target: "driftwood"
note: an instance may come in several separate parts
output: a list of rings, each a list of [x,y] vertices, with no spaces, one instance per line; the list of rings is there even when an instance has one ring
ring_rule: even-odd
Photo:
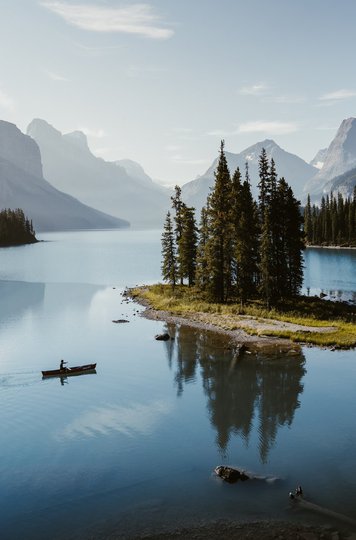
[[[296,491],[296,494],[289,493],[289,496],[292,502],[300,508],[306,510],[313,511],[327,516],[331,518],[336,520],[341,521],[350,525],[356,526],[356,521],[349,517],[329,509],[320,506],[314,503],[312,503],[304,499],[302,495],[298,495]]]

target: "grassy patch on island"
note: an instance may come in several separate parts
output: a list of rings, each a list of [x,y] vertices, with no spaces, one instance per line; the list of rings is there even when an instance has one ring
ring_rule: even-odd
[[[131,290],[131,295],[139,301],[142,300],[156,310],[167,311],[175,315],[214,325],[227,330],[242,328],[251,335],[266,335],[287,338],[293,341],[315,345],[342,348],[351,348],[356,346],[356,307],[337,302],[326,301],[318,298],[301,296],[277,304],[273,309],[267,310],[262,301],[258,300],[251,301],[242,306],[238,303],[221,304],[208,302],[202,293],[186,286],[176,286],[174,290],[168,285],[159,284],[150,286],[140,287]]]

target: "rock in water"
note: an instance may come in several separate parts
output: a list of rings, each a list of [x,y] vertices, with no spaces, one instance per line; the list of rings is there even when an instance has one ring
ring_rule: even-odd
[[[214,470],[215,473],[225,481],[229,483],[234,483],[238,481],[245,481],[250,479],[250,477],[244,473],[244,472],[234,468],[227,466],[217,466]]]
[[[163,333],[165,334],[158,334],[155,336],[155,340],[166,341],[172,339],[168,333]]]

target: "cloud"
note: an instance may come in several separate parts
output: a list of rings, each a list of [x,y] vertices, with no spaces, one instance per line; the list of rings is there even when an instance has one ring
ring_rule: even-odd
[[[260,96],[265,94],[269,92],[269,88],[266,84],[262,83],[258,83],[250,86],[246,86],[241,88],[239,92],[239,93],[243,95]]]
[[[64,82],[69,82],[69,79],[57,73],[51,71],[45,70],[45,72],[49,78],[53,80],[53,81]]]
[[[14,101],[0,86],[0,108],[8,111],[12,111],[13,110],[15,106],[15,102]]]
[[[238,129],[238,133],[267,133],[273,135],[279,135],[291,133],[296,132],[298,128],[297,124],[292,122],[281,122],[273,121],[269,122],[263,121],[255,121],[253,122],[248,122],[240,125]]]
[[[267,96],[263,98],[263,101],[266,102],[281,104],[294,104],[303,103],[307,102],[305,96],[295,96],[282,95],[278,96]]]
[[[82,4],[71,4],[63,1],[47,0],[42,0],[41,5],[64,19],[67,23],[82,29],[95,32],[108,33],[121,33],[134,34],[153,39],[167,39],[173,36],[174,33],[172,29],[164,28],[161,24],[160,17],[155,13],[150,5],[142,3],[128,5],[125,7],[116,7]]]
[[[321,101],[334,101],[343,100],[351,98],[356,97],[356,91],[354,90],[345,89],[341,89],[333,92],[327,93],[319,97],[320,102]]]

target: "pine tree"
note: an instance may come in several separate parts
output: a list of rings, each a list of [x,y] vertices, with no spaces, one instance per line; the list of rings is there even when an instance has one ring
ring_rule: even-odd
[[[161,242],[162,246],[162,263],[161,267],[163,279],[172,285],[172,288],[174,288],[177,282],[177,271],[176,248],[174,238],[174,234],[172,222],[170,212],[168,212],[166,216],[162,238]]]
[[[178,253],[178,257],[177,276],[180,280],[180,283],[183,284],[184,277],[183,273],[180,268],[179,261],[181,259],[180,254],[180,240],[182,235],[183,229],[184,210],[186,207],[181,198],[181,190],[180,186],[176,185],[175,188],[175,195],[171,197],[172,207],[175,211],[174,222],[175,220],[175,231],[174,229],[175,236],[175,240]]]
[[[258,267],[258,213],[257,206],[252,197],[248,168],[246,163],[246,169],[245,180],[241,186],[240,171],[235,172],[233,179],[233,191],[239,199],[234,203],[239,214],[235,216],[235,241],[234,246],[235,250],[236,280],[236,292],[241,304],[245,303],[247,299],[255,295],[256,291]]]
[[[259,190],[259,204],[260,214],[261,220],[263,220],[265,207],[267,203],[267,193],[269,186],[269,164],[265,148],[262,149],[259,159],[259,182],[258,186]]]
[[[209,196],[208,198],[206,207],[202,207],[199,228],[199,239],[197,247],[197,256],[196,279],[196,283],[200,290],[204,292],[207,288],[208,282],[208,251],[209,229],[208,217],[209,211]]]
[[[178,266],[181,279],[187,278],[189,287],[193,285],[195,281],[197,246],[197,228],[194,213],[194,208],[183,205],[181,213],[182,227],[178,247]]]
[[[232,271],[233,249],[233,228],[231,216],[231,180],[224,150],[224,143],[222,140],[221,144],[219,161],[215,175],[215,183],[209,198],[209,213],[208,217],[210,234],[207,246],[207,268],[209,279],[208,286],[208,290],[210,298],[215,301],[224,302],[231,296],[232,290]]]
[[[304,226],[305,238],[307,243],[310,244],[313,242],[313,231],[312,220],[311,205],[310,196],[308,193],[307,199],[307,203],[304,210]]]

